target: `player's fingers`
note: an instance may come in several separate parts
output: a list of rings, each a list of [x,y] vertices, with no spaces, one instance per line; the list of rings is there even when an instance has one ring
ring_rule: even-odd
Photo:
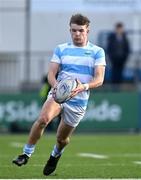
[[[76,94],[83,91],[84,89],[84,85],[82,83],[78,84],[78,85],[73,91],[72,89],[72,93],[76,93]]]
[[[70,95],[70,99],[76,95],[78,93],[73,93]]]
[[[56,92],[57,88],[55,86],[52,91],[52,96],[54,99]]]
[[[80,91],[81,90],[75,90],[73,91],[72,91],[70,96],[71,98],[77,95]]]
[[[81,83],[79,79],[76,79],[77,85],[77,87],[80,83],[81,85]]]

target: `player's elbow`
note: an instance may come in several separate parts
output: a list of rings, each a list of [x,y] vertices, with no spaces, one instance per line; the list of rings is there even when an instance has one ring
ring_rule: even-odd
[[[103,79],[99,79],[97,82],[97,87],[99,87],[103,85],[104,80]]]

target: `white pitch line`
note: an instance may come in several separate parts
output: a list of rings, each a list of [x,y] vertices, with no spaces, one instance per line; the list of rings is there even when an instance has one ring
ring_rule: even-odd
[[[135,164],[141,165],[141,161],[133,161],[134,165]]]
[[[10,145],[11,146],[13,147],[20,148],[24,146],[24,143],[18,142],[11,142]]]
[[[85,157],[87,157],[99,159],[107,159],[109,157],[105,155],[96,154],[92,153],[79,153],[78,156]]]
[[[115,157],[141,157],[141,153],[124,153],[120,154],[109,154],[110,156]]]
[[[99,163],[101,164],[97,164],[95,165],[100,167],[105,166],[110,166],[108,167],[113,166],[111,167],[116,166],[121,166],[119,167],[124,166],[128,166],[127,165],[127,164],[123,163],[122,164],[120,163]],[[32,164],[29,166],[34,167],[42,167],[45,165],[43,164]],[[0,169],[1,167],[4,168],[8,168],[12,166],[12,164],[10,165],[4,165],[0,164]],[[80,168],[82,165],[74,165],[78,168]],[[70,164],[66,164],[66,167],[70,167],[71,165]],[[84,165],[82,166],[87,166],[87,164],[82,164]],[[132,166],[132,164],[131,164],[128,165],[129,166]],[[89,165],[92,166],[94,165]]]

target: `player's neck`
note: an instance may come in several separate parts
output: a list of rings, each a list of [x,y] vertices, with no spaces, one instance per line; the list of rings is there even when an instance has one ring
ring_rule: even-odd
[[[81,44],[79,44],[73,43],[74,46],[79,47],[83,47],[87,46],[88,43],[88,39],[85,43]]]

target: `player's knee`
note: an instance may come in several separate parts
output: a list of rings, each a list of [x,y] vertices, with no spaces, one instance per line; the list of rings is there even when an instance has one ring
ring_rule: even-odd
[[[65,146],[65,145],[69,144],[70,140],[69,138],[64,139],[60,137],[57,137],[57,142],[61,145]]]
[[[38,120],[38,123],[41,128],[45,128],[48,124],[50,120],[49,119],[48,117],[44,116],[40,116]]]

